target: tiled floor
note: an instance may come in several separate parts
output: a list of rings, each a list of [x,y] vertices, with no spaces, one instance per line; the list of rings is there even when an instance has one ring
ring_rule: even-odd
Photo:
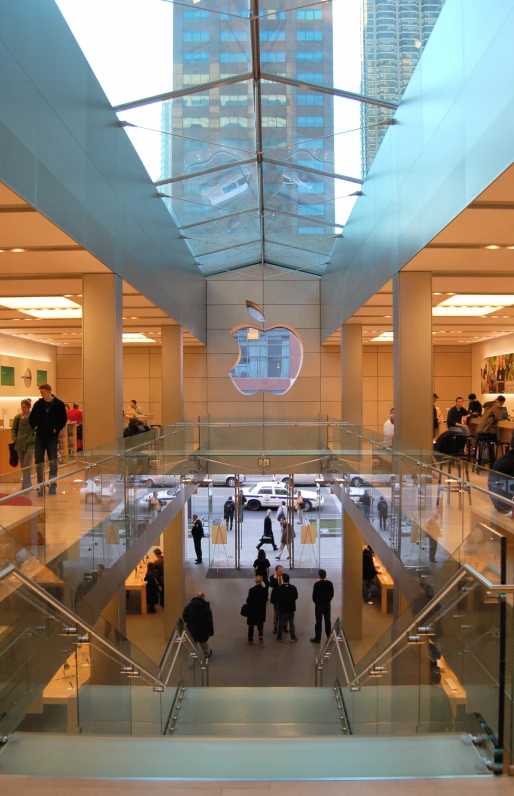
[[[184,782],[142,781],[126,780],[116,781],[60,779],[3,776],[0,780],[2,796],[140,796],[150,793],[154,796],[185,796],[192,793],[196,796],[253,796],[257,792],[265,792],[272,796],[312,796],[319,793],[325,796],[370,796],[377,792],[382,796],[440,796],[502,796],[513,793],[514,781],[509,777],[456,779],[402,780],[367,781],[283,782]]]

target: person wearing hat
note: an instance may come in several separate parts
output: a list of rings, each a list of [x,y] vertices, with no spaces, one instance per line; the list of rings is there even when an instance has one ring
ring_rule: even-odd
[[[444,423],[443,415],[440,408],[436,405],[436,401],[440,398],[434,391],[433,396],[433,429],[434,441],[438,437],[439,431],[439,424]]]

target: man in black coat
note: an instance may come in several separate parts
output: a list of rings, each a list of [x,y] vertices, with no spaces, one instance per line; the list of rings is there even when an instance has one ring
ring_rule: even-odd
[[[285,624],[289,622],[290,634],[290,639],[293,644],[298,641],[295,629],[294,616],[296,609],[296,601],[298,598],[298,592],[295,586],[290,583],[290,579],[288,574],[284,573],[282,577],[283,584],[277,588],[277,598],[279,618],[277,637],[276,641],[282,641],[282,634]]]
[[[185,608],[182,617],[187,626],[187,628],[194,641],[199,644],[206,659],[212,655],[212,650],[209,645],[209,638],[213,636],[214,632],[212,612],[208,601],[204,592],[199,592]]]
[[[315,605],[315,636],[309,640],[314,643],[321,643],[322,621],[324,618],[326,636],[328,638],[331,632],[331,602],[334,596],[334,590],[332,582],[326,579],[327,573],[323,568],[318,571],[319,580],[314,584],[312,598]]]
[[[227,526],[227,530],[232,530],[233,526],[233,522],[235,509],[235,504],[232,498],[233,497],[229,497],[224,505],[224,519]]]
[[[33,405],[29,418],[29,423],[36,433],[35,440],[35,460],[38,485],[44,481],[44,464],[46,452],[49,463],[49,477],[53,480],[57,475],[57,464],[58,438],[60,431],[66,426],[67,418],[65,404],[52,394],[52,387],[48,384],[44,384],[39,387],[41,398]],[[53,482],[49,487],[49,494],[56,494],[57,485]],[[38,495],[43,497],[44,489],[41,485],[38,490]]]
[[[253,645],[254,628],[256,624],[260,643],[263,643],[263,626],[266,620],[266,606],[268,599],[268,590],[263,584],[263,578],[259,574],[255,579],[255,586],[249,589],[246,602],[248,609],[247,623],[248,627],[248,644]]]
[[[195,564],[202,564],[202,546],[201,541],[204,536],[203,524],[195,513],[192,517],[193,521],[192,532],[192,536],[194,543],[196,558]]]
[[[273,546],[273,550],[279,550],[275,542],[274,537],[272,526],[271,509],[268,509],[264,520],[263,534],[256,547],[259,551],[263,544],[270,544]]]

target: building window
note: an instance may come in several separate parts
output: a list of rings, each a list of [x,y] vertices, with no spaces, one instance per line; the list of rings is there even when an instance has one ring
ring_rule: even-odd
[[[286,127],[286,119],[282,117],[272,117],[266,116],[262,118],[262,127]]]
[[[198,85],[204,83],[209,82],[210,78],[209,73],[203,74],[183,74],[183,85]]]
[[[187,107],[195,107],[208,106],[210,101],[209,95],[192,94],[194,95],[184,96],[183,99],[183,105]]]
[[[209,19],[210,15],[208,11],[204,10],[196,9],[184,9],[183,18],[189,20],[202,20]]]
[[[210,58],[209,53],[205,52],[197,51],[183,53],[183,59],[184,63],[190,63],[209,62]]]
[[[268,104],[285,105],[287,100],[286,95],[284,94],[277,95],[271,94],[265,94],[267,95],[262,95],[261,100],[262,104]]]
[[[299,94],[297,97],[297,105],[301,106],[308,105],[323,105],[324,100],[322,95],[318,94],[314,94],[306,95]]]
[[[297,20],[322,20],[323,15],[322,14],[322,10],[316,9],[300,9],[302,10],[297,10],[296,15]]]
[[[277,19],[278,20],[285,20],[285,12],[281,12],[274,9],[268,9],[267,11],[261,8],[260,17],[261,21],[273,20]]]
[[[270,63],[285,62],[286,58],[286,52],[261,52],[261,62],[266,63]]]
[[[324,145],[323,139],[312,139],[314,140],[304,141],[299,143],[299,149],[323,149]]]
[[[220,127],[225,127],[230,125],[235,126],[244,127],[248,127],[248,117],[220,117]]]
[[[236,41],[234,42],[241,41],[247,41],[247,32],[244,30],[240,31],[222,31],[220,37],[220,41],[225,42]]]
[[[248,97],[245,93],[244,95],[220,95],[219,100],[221,106],[227,106],[248,105]]]
[[[183,42],[208,42],[210,38],[208,32],[200,31],[185,31],[183,34]]]
[[[199,126],[205,128],[209,128],[210,121],[208,117],[191,117],[187,118],[183,118],[183,128],[190,128],[195,126]]]
[[[297,31],[297,41],[322,41],[323,36],[322,35],[322,31],[305,30],[303,31]]]
[[[324,121],[323,116],[297,116],[297,123],[298,127],[323,127]]]
[[[248,57],[247,53],[241,52],[220,52],[220,63],[237,63],[244,62],[248,61]]]
[[[297,61],[304,61],[321,62],[323,59],[323,51],[307,51],[303,52],[297,52]]]
[[[299,193],[324,193],[324,183],[321,181],[306,181],[298,183],[298,189]]]
[[[324,235],[325,231],[325,227],[298,227],[298,234],[311,235]]]
[[[305,72],[307,73],[301,72],[297,72],[297,79],[312,83],[323,83],[323,78],[322,73],[316,72],[317,73]]]
[[[285,31],[280,31],[271,30],[267,31],[260,31],[260,41],[267,41],[271,42],[278,41],[285,41]]]
[[[298,214],[306,216],[320,216],[324,215],[324,206],[321,204],[316,204],[312,205],[305,206],[299,205],[298,210]]]

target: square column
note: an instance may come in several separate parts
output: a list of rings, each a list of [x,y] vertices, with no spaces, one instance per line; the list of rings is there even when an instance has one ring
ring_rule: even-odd
[[[82,322],[83,344],[83,425],[84,449],[90,449],[113,441],[121,437],[123,433],[122,376],[122,278],[114,274],[83,274],[83,318]]]
[[[394,387],[395,439],[401,442],[431,450],[433,438],[433,355],[432,332],[432,288],[430,272],[417,272],[401,271],[393,277]]]
[[[341,614],[342,622],[348,640],[362,640],[362,564],[363,538],[356,524],[345,509],[342,509],[342,610]]]
[[[342,398],[341,419],[359,426],[362,426],[362,362],[363,358],[362,335],[362,326],[353,324],[343,324],[341,328],[341,340],[340,344],[341,362],[341,394]]]
[[[162,326],[161,331],[162,386],[162,420],[163,426],[171,425],[183,421],[183,331],[181,326]]]
[[[185,536],[185,524],[187,517],[187,509],[182,509],[169,523],[163,533],[164,577],[164,623],[165,637],[167,641],[172,635],[177,621],[181,616],[186,603],[184,578]],[[189,600],[195,595],[191,594]]]

